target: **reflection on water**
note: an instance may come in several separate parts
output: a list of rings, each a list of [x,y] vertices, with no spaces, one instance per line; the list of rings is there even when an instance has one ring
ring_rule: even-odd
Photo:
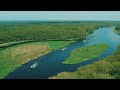
[[[65,47],[67,49],[63,50],[58,50],[50,53],[39,58],[35,60],[25,64],[20,67],[13,72],[11,73],[6,77],[4,78],[9,79],[44,79],[57,74],[64,71],[74,71],[79,67],[92,63],[115,53],[116,50],[118,45],[120,44],[120,36],[117,34],[113,32],[114,28],[115,27],[109,27],[107,28],[100,28],[90,35],[84,40],[80,42],[77,42]],[[70,54],[74,49],[86,46],[89,46],[94,44],[98,44],[99,43],[105,43],[109,45],[109,49],[103,52],[99,57],[91,59],[91,60],[86,61],[79,64],[73,65],[65,65],[61,63],[68,58]],[[39,64],[33,69],[29,68],[35,63]]]

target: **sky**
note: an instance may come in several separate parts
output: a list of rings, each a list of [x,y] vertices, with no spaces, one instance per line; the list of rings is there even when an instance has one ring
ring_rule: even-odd
[[[0,11],[0,21],[10,21],[25,20],[43,20],[41,21],[46,20],[95,20],[110,21],[120,21],[120,11]]]

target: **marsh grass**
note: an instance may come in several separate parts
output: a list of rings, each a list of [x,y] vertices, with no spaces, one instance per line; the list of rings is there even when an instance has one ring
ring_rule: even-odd
[[[70,44],[75,42],[77,41],[47,41],[49,46],[52,50],[57,50]]]
[[[11,47],[1,50],[0,51],[0,78],[3,78],[4,77],[9,73],[13,71],[17,68],[23,64],[24,64],[30,61],[31,60],[33,60],[45,54],[46,54],[52,50],[48,47],[47,43],[35,42],[34,43],[30,43],[19,45],[18,45]]]
[[[65,64],[78,64],[84,61],[97,57],[102,53],[104,53],[102,52],[108,49],[108,45],[104,44],[95,44],[95,45],[83,47],[84,48],[79,48],[75,50],[71,53],[70,57],[69,57],[62,63]]]

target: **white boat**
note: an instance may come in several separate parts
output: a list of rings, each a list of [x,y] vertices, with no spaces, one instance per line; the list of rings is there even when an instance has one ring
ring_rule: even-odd
[[[83,42],[86,42],[86,40],[83,40]]]
[[[64,48],[60,50],[62,50],[63,51],[67,49],[65,48]]]
[[[34,63],[31,67],[31,69],[35,68],[38,64],[39,63]]]

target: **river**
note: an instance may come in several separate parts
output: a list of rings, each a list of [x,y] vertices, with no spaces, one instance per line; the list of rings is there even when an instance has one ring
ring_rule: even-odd
[[[16,70],[5,77],[4,79],[46,79],[54,75],[56,75],[61,72],[67,71],[72,72],[76,70],[79,67],[87,65],[102,59],[108,56],[112,55],[116,52],[117,48],[120,44],[120,36],[113,31],[115,27],[103,27],[105,28],[100,28],[98,29],[93,33],[88,36],[85,40],[78,42],[73,43],[65,47],[67,49],[63,51],[61,51],[61,49],[55,51],[45,55],[35,60],[29,62],[16,69]],[[63,61],[67,59],[70,55],[70,54],[74,49],[86,46],[95,45],[93,44],[104,43],[109,45],[109,48],[100,55],[99,57],[90,59],[90,60],[83,62],[79,64],[72,65],[68,65],[62,64]],[[38,63],[38,66],[36,68],[32,69],[30,68],[34,63]]]

